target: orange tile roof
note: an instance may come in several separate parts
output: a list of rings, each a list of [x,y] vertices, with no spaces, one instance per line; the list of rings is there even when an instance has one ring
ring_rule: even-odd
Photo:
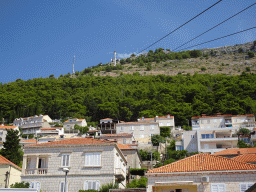
[[[212,117],[240,117],[245,116],[250,117],[254,117],[254,114],[239,115],[236,115],[226,114],[224,115],[215,115],[205,116],[201,116],[191,117],[191,119],[205,118]]]
[[[110,143],[114,143],[116,142],[102,140],[98,139],[94,139],[89,137],[85,138],[77,138],[65,139],[57,141],[50,142],[46,143],[42,143],[33,145],[30,145],[30,147],[33,146],[35,147],[40,146],[48,146],[52,145],[52,146],[69,145],[75,145],[92,144],[103,144]]]
[[[167,118],[167,117],[169,114],[170,118],[174,118],[174,116],[171,116],[169,113],[168,115],[164,116],[159,116],[155,118]]]
[[[12,162],[7,159],[1,155],[0,156],[0,164],[10,164],[19,169],[20,170],[22,170],[22,168],[21,168]]]
[[[204,153],[201,153],[178,161],[161,167],[150,170],[146,173],[161,173],[182,172],[190,172],[211,171],[222,171],[241,170],[255,170],[256,172],[256,165],[235,161],[231,159],[219,156],[216,156]]]
[[[118,147],[122,150],[131,150],[129,149],[135,150],[135,149],[127,145],[122,144],[118,143],[117,142]]]
[[[20,143],[37,143],[36,139],[30,139],[26,140],[20,141]]]
[[[9,126],[3,125],[5,126],[0,125],[0,129],[13,129],[19,127],[17,126]]]
[[[157,122],[152,122],[152,121],[139,121],[139,122],[122,122],[122,123],[119,123],[119,124],[143,124],[143,123],[150,123],[151,124],[154,123],[154,124],[158,124]],[[117,125],[118,125],[118,124]]]
[[[256,162],[256,154],[243,154],[245,155],[240,155],[233,158],[232,159],[236,161],[243,162]]]
[[[212,155],[221,155],[219,156],[224,155],[237,155],[239,150],[240,154],[256,154],[256,147],[253,148],[240,148],[228,149],[218,152],[217,152]]]

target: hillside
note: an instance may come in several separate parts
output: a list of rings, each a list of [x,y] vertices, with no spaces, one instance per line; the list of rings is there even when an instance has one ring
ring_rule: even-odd
[[[92,68],[88,68],[84,71],[84,75],[85,74],[92,71],[94,75],[99,76],[104,76],[109,75],[115,77],[120,75],[121,73],[126,74],[133,74],[134,72],[138,72],[142,75],[159,75],[157,74],[170,75],[185,74],[189,73],[192,75],[196,72],[199,74],[215,74],[238,75],[243,71],[255,73],[256,71],[256,57],[249,58],[248,51],[256,53],[256,42],[250,42],[248,43],[242,44],[209,49],[204,49],[200,50],[202,55],[193,58],[188,54],[179,58],[178,53],[172,53],[168,50],[162,50],[163,55],[173,55],[174,57],[170,59],[162,58],[158,61],[140,62],[140,58],[146,58],[151,55],[149,53],[145,53],[142,55],[124,59],[121,60],[121,65],[113,68],[105,68],[109,65],[113,65],[113,63],[107,63],[105,66],[100,64]],[[187,52],[180,52],[181,55]],[[154,53],[159,50],[158,48]]]

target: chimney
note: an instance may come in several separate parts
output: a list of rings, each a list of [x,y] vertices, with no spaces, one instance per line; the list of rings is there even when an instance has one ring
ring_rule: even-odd
[[[240,151],[237,151],[238,156],[241,155]]]
[[[221,113],[217,113],[217,116],[221,116]]]

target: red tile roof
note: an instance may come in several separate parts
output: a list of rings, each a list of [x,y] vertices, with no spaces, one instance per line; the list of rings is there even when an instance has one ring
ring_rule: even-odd
[[[222,156],[223,155],[237,155],[239,150],[240,154],[256,154],[256,147],[253,148],[240,148],[228,149],[218,152],[217,152],[212,155],[218,155]]]
[[[37,143],[36,139],[30,139],[26,140],[20,141],[20,143],[35,143],[36,144]]]
[[[102,120],[114,120],[111,118],[106,118],[104,119],[99,119]]]
[[[95,139],[87,137],[88,138],[79,138],[65,139],[57,141],[50,142],[46,143],[42,143],[28,146],[30,147],[45,146],[51,146],[52,144],[52,146],[69,145],[75,145],[92,144],[103,144],[110,143],[114,143],[116,142],[102,140],[98,139]]]
[[[15,164],[4,157],[0,155],[0,164],[11,164],[12,165],[20,170],[22,170],[20,167]]]
[[[141,124],[148,123],[153,124],[151,123],[158,124],[157,122],[147,121],[140,121],[138,122],[123,122],[116,125],[125,124]]]
[[[18,126],[9,126],[3,125],[5,126],[0,125],[0,129],[11,129],[18,128]]]
[[[245,155],[240,155],[233,158],[232,159],[236,161],[243,162],[256,162],[256,154],[243,154]]]
[[[103,134],[100,136],[105,137],[114,137],[127,136],[133,136],[133,134],[131,133],[121,133],[119,134]]]
[[[247,170],[255,170],[256,172],[256,165],[235,161],[231,159],[219,156],[210,155],[210,154],[201,153],[178,161],[161,167],[150,170],[146,173],[162,173],[183,172],[190,172],[211,171],[216,171]]]
[[[118,147],[122,150],[131,150],[129,149],[135,150],[135,149],[127,145],[122,144],[118,143],[117,142]]]

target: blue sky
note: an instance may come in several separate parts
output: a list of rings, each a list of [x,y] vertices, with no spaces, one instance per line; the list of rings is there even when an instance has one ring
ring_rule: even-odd
[[[80,71],[87,67],[109,62],[113,55],[113,51],[117,51],[119,57],[126,57],[130,54],[142,50],[216,2],[218,0],[21,0],[0,0],[0,77],[0,82],[7,83],[15,80],[19,78],[24,80],[42,77],[47,77],[53,73],[56,78],[63,74],[72,73],[73,56],[76,55],[75,70]],[[256,0],[223,0],[223,1],[202,15],[147,50],[154,49],[161,47],[167,49],[173,49],[203,32],[252,4],[256,2]],[[186,45],[186,47],[256,26],[256,5],[215,29]],[[203,45],[196,48],[209,48],[243,43],[256,40],[256,29],[250,31]]]

